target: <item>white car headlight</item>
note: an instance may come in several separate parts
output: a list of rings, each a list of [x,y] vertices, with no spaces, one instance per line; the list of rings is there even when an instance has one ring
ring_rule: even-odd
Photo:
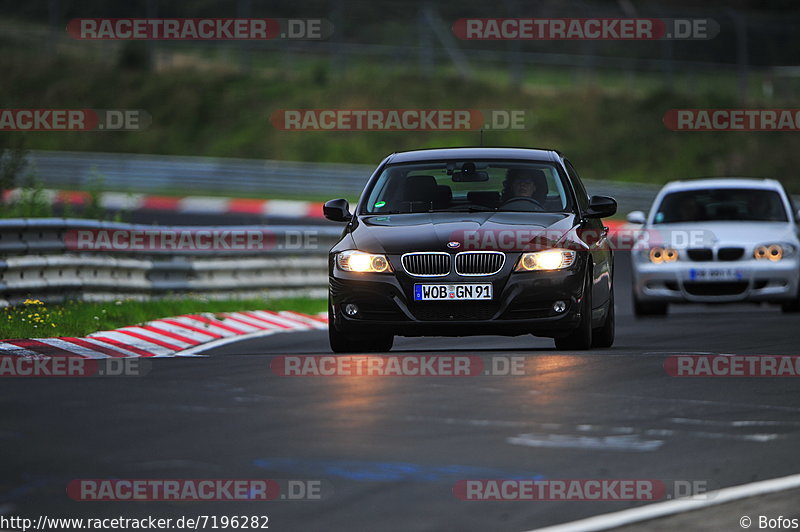
[[[373,273],[388,273],[393,271],[389,262],[386,256],[381,254],[372,254],[363,252],[356,250],[342,251],[336,255],[336,261],[337,265],[342,271],[362,273],[372,272]]]
[[[576,255],[576,251],[561,249],[553,249],[544,251],[523,253],[519,259],[514,271],[539,271],[556,270],[568,268],[574,263]]]

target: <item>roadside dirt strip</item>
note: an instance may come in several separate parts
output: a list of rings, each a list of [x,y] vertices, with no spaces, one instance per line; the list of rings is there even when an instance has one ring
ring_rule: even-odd
[[[96,359],[109,358],[195,356],[198,347],[226,340],[230,341],[252,336],[327,328],[327,313],[311,315],[288,311],[275,311],[258,310],[216,314],[193,314],[160,319],[141,324],[108,331],[99,331],[80,338],[66,337],[1,340],[0,345],[0,355],[36,356],[66,356]]]

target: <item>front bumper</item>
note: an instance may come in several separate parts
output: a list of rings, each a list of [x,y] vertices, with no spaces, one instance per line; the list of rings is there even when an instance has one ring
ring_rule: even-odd
[[[800,263],[797,257],[792,257],[774,263],[766,260],[714,261],[702,262],[678,261],[667,264],[654,264],[633,258],[633,287],[636,298],[644,302],[683,302],[706,303],[747,302],[773,302],[778,303],[793,300],[798,296],[798,285],[800,277]],[[698,279],[697,270],[735,272],[737,276],[730,276],[724,280],[712,280]]]
[[[464,336],[486,334],[513,335],[527,334],[556,337],[575,329],[580,320],[578,300],[582,297],[585,275],[585,260],[577,259],[575,266],[564,270],[548,272],[512,272],[517,259],[509,256],[502,270],[496,274],[484,276],[463,276],[453,273],[443,277],[430,278],[410,276],[399,268],[399,257],[389,256],[390,261],[395,267],[395,272],[388,274],[359,274],[340,271],[330,264],[329,279],[332,322],[341,332],[384,332],[402,336]],[[465,283],[493,283],[493,297],[492,301],[414,301],[413,296],[413,284],[442,284]],[[357,304],[359,311],[356,316],[346,316],[341,309],[348,303]],[[552,309],[555,301],[565,301],[567,310],[557,313]]]

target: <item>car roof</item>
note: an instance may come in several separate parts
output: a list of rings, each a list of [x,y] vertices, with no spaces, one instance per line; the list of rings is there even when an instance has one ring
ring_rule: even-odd
[[[425,149],[394,153],[386,159],[386,164],[405,163],[422,161],[441,160],[488,159],[528,160],[549,161],[557,161],[561,154],[555,150],[545,149],[494,147],[460,147],[458,148],[443,148]]]
[[[702,179],[682,180],[669,182],[662,189],[663,192],[672,192],[686,190],[692,190],[714,188],[750,188],[782,191],[783,187],[777,180],[771,179],[747,178],[700,178]]]

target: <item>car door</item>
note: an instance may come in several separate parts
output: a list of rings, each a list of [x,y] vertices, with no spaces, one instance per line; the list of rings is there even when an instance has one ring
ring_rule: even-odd
[[[593,290],[592,295],[593,307],[597,308],[603,305],[608,301],[612,287],[612,275],[613,259],[607,236],[607,231],[601,219],[595,218],[585,218],[581,216],[581,229],[594,237],[588,239],[593,265]],[[580,210],[584,212],[589,207],[589,196],[576,170],[569,160],[564,159],[564,164],[573,187]]]

